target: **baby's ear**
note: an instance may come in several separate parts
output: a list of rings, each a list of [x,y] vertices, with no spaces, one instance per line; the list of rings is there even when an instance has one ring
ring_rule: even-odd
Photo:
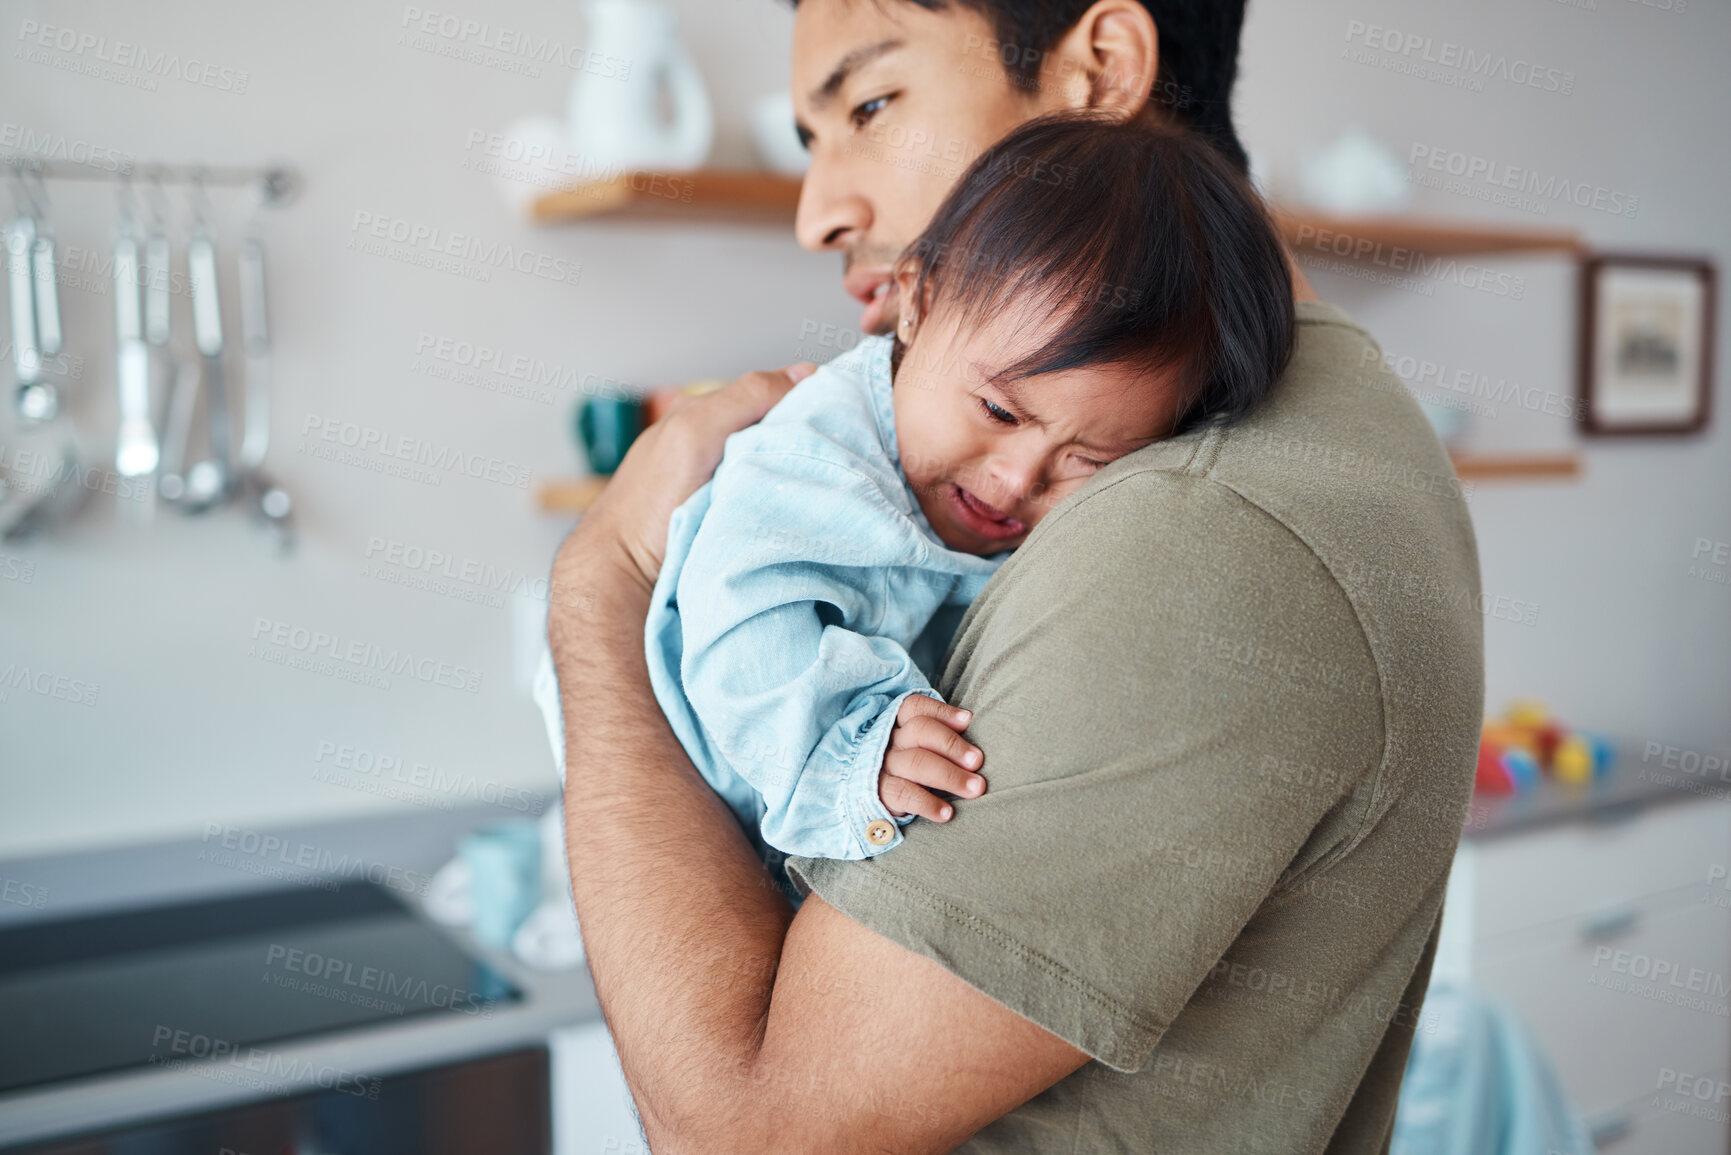
[[[902,257],[895,266],[892,273],[894,296],[899,311],[895,333],[904,339],[909,339],[928,310],[930,293],[929,286],[926,294],[927,300],[921,301],[916,299],[916,288],[919,278],[919,262],[911,257]]]

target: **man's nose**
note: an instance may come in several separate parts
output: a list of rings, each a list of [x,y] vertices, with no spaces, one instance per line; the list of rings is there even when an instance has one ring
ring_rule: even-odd
[[[873,222],[868,202],[851,188],[833,159],[814,154],[803,183],[795,221],[796,238],[801,246],[813,251],[848,249],[864,237]]]

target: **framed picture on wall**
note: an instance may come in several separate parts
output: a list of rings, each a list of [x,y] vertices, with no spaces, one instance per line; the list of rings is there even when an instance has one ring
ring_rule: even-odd
[[[1668,257],[1599,254],[1585,260],[1582,276],[1581,420],[1586,432],[1599,435],[1690,433],[1707,426],[1712,375],[1715,270],[1709,261]]]

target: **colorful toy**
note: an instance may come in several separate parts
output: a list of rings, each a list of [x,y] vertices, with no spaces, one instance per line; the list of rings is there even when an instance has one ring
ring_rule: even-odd
[[[1514,780],[1517,792],[1531,789],[1539,783],[1540,769],[1538,760],[1530,751],[1522,749],[1510,749],[1503,754],[1503,766]]]
[[[1590,781],[1593,775],[1594,763],[1593,754],[1590,744],[1581,736],[1571,736],[1560,745],[1553,760],[1553,772],[1560,781],[1579,783]]]
[[[1479,748],[1475,777],[1474,790],[1475,794],[1498,795],[1507,795],[1515,793],[1517,788],[1514,780],[1503,767],[1500,750],[1481,744]]]
[[[1570,731],[1554,718],[1543,704],[1531,699],[1519,699],[1511,703],[1500,717],[1488,720],[1483,726],[1475,779],[1475,792],[1503,796],[1533,789],[1546,773],[1565,784],[1585,784],[1610,771],[1614,752],[1611,743],[1600,736]]]

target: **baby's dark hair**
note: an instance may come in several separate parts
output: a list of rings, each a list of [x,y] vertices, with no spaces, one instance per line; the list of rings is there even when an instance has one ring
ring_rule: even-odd
[[[1004,370],[1008,380],[1094,364],[1124,364],[1177,373],[1183,394],[1175,433],[1205,421],[1234,419],[1248,412],[1270,391],[1290,356],[1294,327],[1293,289],[1285,252],[1261,200],[1238,171],[1204,140],[1181,128],[1140,119],[1126,123],[1068,113],[1029,121],[988,150],[963,175],[922,235],[901,255],[917,267],[915,299],[951,311],[962,326],[980,323],[1009,306],[1040,305],[1064,321],[1046,344]]]

